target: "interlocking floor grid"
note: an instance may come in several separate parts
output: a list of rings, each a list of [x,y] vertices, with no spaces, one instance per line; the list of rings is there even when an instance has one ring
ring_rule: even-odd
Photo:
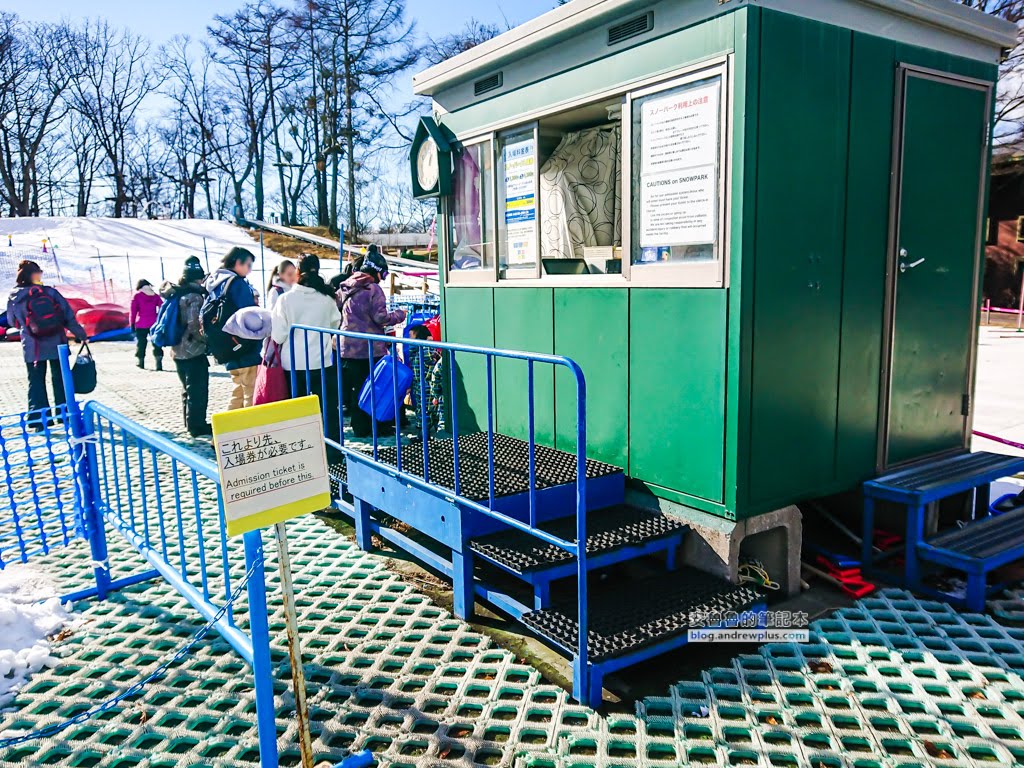
[[[386,766],[533,766],[549,768],[647,768],[673,765],[885,768],[1024,764],[1024,629],[988,616],[966,614],[890,589],[815,623],[810,644],[772,644],[638,702],[632,715],[602,715],[573,703],[562,689],[545,683],[538,672],[440,608],[384,567],[384,558],[366,554],[314,518],[289,523],[316,751],[321,766],[340,759],[351,749],[369,748]],[[0,765],[123,768],[235,767],[257,764],[251,672],[224,642],[213,634],[198,644],[191,656],[132,700],[55,737],[0,752]],[[56,646],[62,665],[35,675],[0,718],[0,728],[10,736],[66,719],[132,684],[182,644],[202,623],[197,612],[163,582],[155,581],[76,608],[85,622]],[[134,370],[129,345],[96,345],[102,384],[96,395],[133,419],[176,436],[180,430],[175,376]],[[271,556],[268,566],[282,767],[299,765],[275,561]],[[36,560],[62,592],[90,584],[88,549],[80,543]],[[22,366],[12,365],[19,348],[0,344],[0,411],[15,411],[23,400]],[[111,533],[111,560],[123,572],[144,567],[129,546]],[[211,397],[227,400],[227,379],[216,377]]]

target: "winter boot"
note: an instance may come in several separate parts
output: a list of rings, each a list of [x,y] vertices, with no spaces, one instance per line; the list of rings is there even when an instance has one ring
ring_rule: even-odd
[[[137,367],[144,370],[145,369],[144,360],[143,358],[137,358]]]
[[[163,371],[162,359],[157,359],[155,364],[156,366],[156,371],[161,372]]]

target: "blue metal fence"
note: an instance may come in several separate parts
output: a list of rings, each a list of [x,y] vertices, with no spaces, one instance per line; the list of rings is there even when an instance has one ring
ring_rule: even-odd
[[[586,386],[583,372],[575,361],[561,356],[383,336],[295,325],[290,332],[289,342],[291,350],[300,352],[290,371],[291,391],[327,393],[334,387],[340,404],[344,390],[342,361],[339,354],[342,338],[366,344],[366,359],[372,372],[379,360],[374,353],[374,344],[385,344],[391,359],[391,398],[398,404],[403,396],[398,381],[400,346],[408,360],[417,360],[420,372],[434,354],[441,355],[448,393],[458,392],[457,379],[461,359],[482,359],[486,371],[487,407],[486,415],[488,500],[477,501],[464,495],[460,480],[459,403],[451,402],[447,410],[451,415],[453,488],[443,488],[431,482],[429,456],[431,435],[428,419],[420,417],[418,440],[414,444],[403,438],[397,414],[395,420],[395,465],[379,462],[381,442],[377,421],[372,419],[369,452],[346,445],[342,406],[332,413],[324,406],[322,416],[328,445],[350,461],[373,465],[408,485],[437,494],[458,505],[568,552],[575,559],[579,624],[578,641],[573,661],[575,693],[580,700],[589,691],[586,529],[587,521]],[[537,499],[535,369],[539,365],[566,369],[572,377],[575,395],[575,540],[563,539],[539,528]],[[528,517],[523,522],[496,508],[495,431],[495,360],[517,361],[527,368]],[[411,393],[418,414],[426,414],[428,399],[422,379],[413,382]],[[422,477],[403,468],[403,456],[414,450],[422,460]],[[325,350],[324,366],[318,369],[310,365],[310,350]],[[375,387],[370,387],[370,412],[377,413],[377,395]],[[338,499],[335,504],[347,507],[355,517],[361,511]],[[348,403],[350,410],[359,406]]]
[[[61,348],[68,399],[67,415],[82,484],[81,507],[91,549],[96,586],[68,596],[69,600],[105,596],[111,591],[159,576],[165,579],[198,610],[253,669],[261,768],[277,768],[278,760],[262,535],[261,531],[249,532],[239,539],[226,537],[216,464],[92,400],[79,409],[71,390],[67,347]],[[151,566],[142,572],[116,575],[108,557],[106,533],[108,526],[126,539]],[[247,609],[232,600],[232,589],[247,575]]]
[[[22,413],[0,417],[0,461],[7,483],[0,490],[0,569],[13,562],[26,562],[34,556],[48,553],[55,547],[64,546],[86,534],[84,517],[81,513],[79,478],[69,433],[66,427],[66,407],[60,406],[51,410]]]

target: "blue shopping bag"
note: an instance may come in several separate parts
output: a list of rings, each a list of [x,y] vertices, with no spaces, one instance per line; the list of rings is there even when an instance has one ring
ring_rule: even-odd
[[[389,356],[385,356],[376,363],[371,374],[362,387],[358,401],[359,408],[381,422],[394,421],[397,413],[395,394],[397,389],[398,404],[402,402],[409,390],[413,380],[413,371],[409,366]],[[397,378],[397,388],[394,382]]]

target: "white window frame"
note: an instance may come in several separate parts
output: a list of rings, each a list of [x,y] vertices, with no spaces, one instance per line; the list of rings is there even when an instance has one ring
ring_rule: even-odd
[[[445,263],[446,280],[449,285],[487,287],[505,286],[524,287],[721,288],[728,286],[731,242],[731,176],[733,147],[734,81],[733,53],[716,56],[614,88],[524,114],[514,123],[493,124],[455,137],[458,143],[466,147],[489,141],[492,155],[492,219],[494,223],[493,270],[451,270],[446,258]],[[537,244],[537,268],[534,277],[499,278],[498,235],[498,161],[499,137],[534,126],[535,146],[539,149],[539,123],[543,118],[609,99],[622,98],[621,140],[622,274],[544,275],[540,251],[540,217],[543,204],[539,192],[539,165],[535,179]],[[719,173],[718,258],[713,262],[690,264],[679,263],[632,265],[632,103],[635,99],[717,76],[721,76]]]
[[[486,239],[486,221],[491,220],[493,240],[488,248],[486,243],[482,244],[486,254],[490,259],[490,264],[477,269],[464,270],[451,268],[451,258],[454,254],[455,241],[454,230],[454,218],[455,194],[451,198],[451,204],[447,206],[448,214],[445,218],[446,230],[450,233],[448,247],[449,252],[444,260],[445,277],[447,285],[466,285],[493,284],[497,277],[497,222],[493,217],[496,208],[494,197],[496,192],[495,143],[494,134],[487,134],[466,142],[459,142],[464,150],[480,145],[487,145],[485,150],[491,158],[490,205],[485,207],[486,196],[480,202],[485,224],[481,237]]]
[[[720,78],[721,94],[719,101],[719,151],[718,166],[717,257],[714,261],[689,264],[678,262],[658,264],[633,264],[633,200],[630,194],[629,205],[623,205],[623,270],[631,287],[701,287],[718,288],[726,285],[729,244],[729,173],[732,148],[729,116],[732,112],[732,85],[729,70],[729,60],[725,59],[715,64],[690,71],[681,76],[627,93],[623,111],[623,138],[622,173],[624,189],[632,191],[633,161],[633,108],[635,100],[715,78]]]

